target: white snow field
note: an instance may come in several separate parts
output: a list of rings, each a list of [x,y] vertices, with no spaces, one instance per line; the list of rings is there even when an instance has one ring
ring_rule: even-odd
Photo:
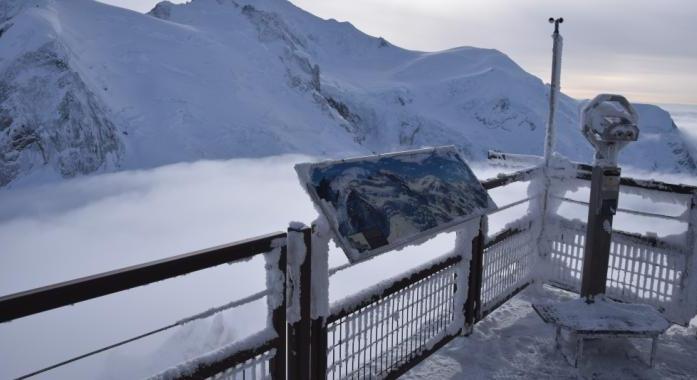
[[[351,153],[386,152],[414,147],[456,144],[472,159],[481,159],[489,148],[518,153],[541,153],[549,87],[497,50],[463,46],[440,52],[409,51],[360,32],[349,23],[317,18],[284,0],[198,0],[178,5],[162,2],[146,15],[88,0],[3,0],[0,6],[0,128],[6,132],[0,136],[0,185],[17,186],[98,172],[154,167],[184,161],[266,156],[293,153],[337,157]],[[655,106],[637,105],[641,118],[642,139],[625,150],[620,160],[648,170],[695,173],[695,164],[668,113]],[[558,109],[558,152],[579,162],[592,152],[577,129],[579,101],[562,95]]]

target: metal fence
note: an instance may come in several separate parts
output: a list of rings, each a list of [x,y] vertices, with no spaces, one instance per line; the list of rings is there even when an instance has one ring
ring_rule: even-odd
[[[471,242],[471,258],[466,263],[461,255],[448,256],[422,269],[415,270],[393,279],[391,283],[362,292],[360,298],[333,307],[327,317],[316,316],[311,310],[313,270],[326,270],[329,277],[329,268],[313,267],[312,232],[310,228],[294,229],[240,242],[0,298],[0,323],[218,265],[246,259],[278,249],[271,260],[267,260],[267,276],[281,276],[280,288],[268,289],[261,297],[274,293],[282,299],[281,303],[269,307],[273,335],[261,340],[250,338],[213,355],[202,357],[155,376],[159,379],[371,379],[396,378],[460,334],[470,332],[474,324],[493,311],[532,282],[539,254],[549,262],[547,278],[554,285],[575,291],[580,289],[585,229],[582,224],[565,221],[556,217],[529,219],[515,222],[516,227],[507,229],[492,237],[485,237],[486,218],[482,219],[478,236]],[[655,305],[674,321],[682,322],[685,314],[672,314],[674,302],[697,295],[684,293],[694,247],[680,247],[655,238],[613,231],[613,242],[608,274],[608,295],[621,300],[638,301]],[[692,213],[695,207],[695,188],[627,179],[623,178],[621,184],[638,188],[692,195]],[[488,190],[539,176],[539,169],[533,168],[482,182]],[[181,324],[180,322],[168,326],[32,373],[37,374]],[[304,261],[289,263],[288,244],[291,236],[304,242]],[[287,321],[288,300],[297,297],[298,321]],[[467,284],[466,303],[458,302],[458,284]],[[532,196],[511,204],[499,207],[498,211],[536,200],[539,196]],[[541,248],[537,246],[540,230],[545,232]],[[203,313],[185,320],[208,317],[212,314]],[[577,178],[588,179],[581,166]],[[457,277],[469,267],[466,280]],[[540,229],[542,223],[550,224],[547,228]],[[694,223],[688,229],[694,234]]]
[[[210,377],[205,377],[205,379],[218,380],[261,380],[272,379],[272,374],[271,363],[275,355],[275,349],[272,349],[248,360],[234,365],[221,371]],[[193,378],[203,378],[201,377],[190,377]]]
[[[327,377],[333,379],[363,379],[384,378],[399,371],[428,349],[434,341],[445,337],[448,328],[453,321],[455,314],[453,298],[455,289],[457,259],[449,259],[438,265],[413,275],[408,285],[398,284],[387,289],[373,302],[338,311],[329,317],[327,328],[328,335],[327,354]]]
[[[6,296],[0,298],[0,323],[6,322],[103,296],[225,264],[244,261],[258,255],[267,255],[267,276],[270,269],[285,277],[286,267],[286,233],[279,232],[208,249],[82,278]],[[199,319],[207,318],[216,313],[268,296],[273,292],[278,292],[283,301],[273,309],[269,310],[273,331],[251,337],[247,341],[236,342],[229,347],[223,347],[213,355],[208,355],[155,375],[156,379],[192,379],[221,378],[225,379],[274,377],[282,379],[285,375],[286,330],[285,315],[285,289],[282,285],[280,289],[270,289],[241,301],[235,301],[126,340],[112,344],[23,375],[17,379],[29,378],[86,358],[187,323]],[[268,255],[272,256],[274,260],[268,260]],[[258,336],[265,337],[260,342]]]
[[[694,262],[697,214],[697,187],[621,177],[621,191],[628,191],[649,200],[656,198],[680,198],[686,208],[680,215],[672,216],[654,212],[619,208],[617,212],[640,216],[660,223],[665,219],[687,224],[687,233],[684,237],[685,243],[676,243],[654,236],[648,236],[612,229],[611,248],[607,271],[606,294],[613,299],[625,302],[638,302],[653,305],[673,323],[687,325],[697,310],[697,296],[687,283]],[[580,292],[586,234],[586,223],[564,219],[561,215],[546,215],[544,241],[540,247],[541,253],[548,261],[546,279],[552,285],[576,292]],[[575,178],[589,181],[591,166],[579,164]],[[549,194],[558,201],[578,204],[587,207],[588,203],[567,198],[561,194]]]
[[[516,294],[532,281],[532,271],[537,257],[536,236],[532,228],[532,222],[525,223],[523,227],[506,230],[491,239],[486,243],[483,256],[483,278],[481,288],[481,317],[485,316]]]
[[[350,307],[336,306],[326,322],[327,338],[327,379],[392,379],[402,374],[462,332],[471,331],[472,325],[486,316],[530,283],[530,276],[537,251],[534,247],[535,237],[531,223],[518,223],[523,227],[507,229],[489,239],[483,238],[484,225],[472,244],[467,300],[463,310],[456,309],[457,267],[462,258],[453,256],[422,270],[406,274],[385,289],[379,289]],[[532,168],[483,182],[484,188],[491,189],[507,185],[514,182],[529,180],[537,171]],[[460,326],[452,326],[457,320],[466,321]],[[517,205],[532,198],[527,198],[511,205]],[[457,319],[459,312],[465,318]]]
[[[689,253],[684,248],[657,239],[615,230],[612,234],[612,242],[608,269],[606,294],[615,299],[627,302],[639,302],[653,305],[674,323],[684,324],[682,313],[675,314],[675,305],[682,297],[684,278],[688,268]],[[576,292],[580,292],[585,240],[585,224],[557,218],[555,222],[556,226],[547,237],[549,241],[547,245],[550,249],[548,256],[553,271],[547,275],[550,283],[559,287]]]

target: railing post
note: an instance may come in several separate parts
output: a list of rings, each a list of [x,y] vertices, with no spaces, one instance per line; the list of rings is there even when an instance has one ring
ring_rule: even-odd
[[[286,292],[287,270],[287,238],[280,250],[280,254],[276,262],[271,264],[267,269],[267,275],[269,278],[268,284],[273,284],[279,281],[280,283],[279,289],[272,289],[281,294],[281,301],[279,305],[274,305],[275,307],[271,312],[271,322],[274,329],[280,338],[280,342],[273,357],[270,362],[270,375],[273,380],[286,380],[286,374],[287,337],[286,316],[287,299]],[[283,279],[275,278],[272,274],[274,271],[278,275],[282,275]]]
[[[684,320],[687,324],[693,316],[697,313],[697,191],[694,191],[689,202],[687,214],[688,220],[688,230],[686,235],[687,241],[687,253],[686,272],[682,279],[683,295],[682,302],[687,303],[682,307],[686,311],[684,314]]]
[[[327,319],[329,315],[329,266],[328,257],[330,233],[329,230],[329,225],[326,220],[321,217],[312,225],[311,254],[313,256],[311,264],[312,278],[311,291],[312,299],[311,316],[312,320],[311,325],[312,330],[311,333],[311,376],[312,380],[326,380],[327,376]]]
[[[288,341],[288,352],[287,369],[288,379],[295,380],[307,380],[311,378],[311,330],[312,326],[311,319],[311,267],[312,263],[311,244],[311,229],[299,223],[292,223],[288,230],[288,261],[287,270],[288,276],[287,287],[288,291],[287,295],[288,303],[287,317]]]
[[[484,242],[486,234],[486,217],[481,217],[479,221],[479,232],[473,239],[471,243],[472,248],[469,272],[468,289],[467,299],[465,305],[465,324],[466,329],[471,329],[480,317],[481,313],[481,291],[483,272],[483,262]]]

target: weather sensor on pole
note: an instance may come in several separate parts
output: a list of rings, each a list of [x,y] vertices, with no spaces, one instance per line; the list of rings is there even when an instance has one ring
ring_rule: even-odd
[[[581,129],[583,134],[595,149],[595,158],[592,172],[591,187],[586,236],[581,289],[581,295],[591,301],[595,295],[605,293],[609,257],[610,253],[613,216],[617,210],[620,179],[620,169],[617,165],[618,151],[629,143],[638,139],[639,134],[637,113],[627,99],[620,95],[602,94],[597,96],[585,106],[581,113]]]
[[[550,160],[555,148],[555,139],[556,131],[554,123],[557,100],[560,90],[561,58],[563,39],[559,31],[559,24],[563,23],[564,18],[549,18],[549,22],[554,24],[554,31],[552,35],[553,41],[553,55],[551,79],[551,84],[549,100],[549,110],[548,121],[546,126],[546,130],[544,152],[544,159],[545,169],[549,166]]]

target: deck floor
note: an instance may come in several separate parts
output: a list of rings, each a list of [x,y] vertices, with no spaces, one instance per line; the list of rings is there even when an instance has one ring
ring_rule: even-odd
[[[531,307],[532,302],[570,299],[576,295],[553,288],[531,286],[495,311],[475,326],[475,330],[470,337],[457,338],[402,377],[404,379],[618,379],[697,379],[697,320],[693,319],[690,327],[672,326],[659,339],[654,369],[646,364],[651,342],[644,339],[617,339],[586,341],[583,358],[577,369],[567,363],[561,354],[555,350],[553,325],[544,324]],[[568,345],[564,350],[573,350]]]

